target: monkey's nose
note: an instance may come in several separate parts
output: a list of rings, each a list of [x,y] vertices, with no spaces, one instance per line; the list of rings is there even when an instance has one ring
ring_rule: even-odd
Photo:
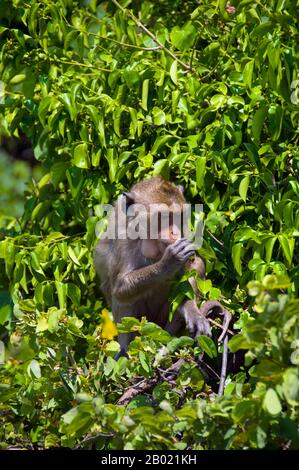
[[[179,239],[180,237],[181,239],[181,233],[179,229],[175,227],[172,227],[171,231],[170,229],[170,238],[175,241]]]

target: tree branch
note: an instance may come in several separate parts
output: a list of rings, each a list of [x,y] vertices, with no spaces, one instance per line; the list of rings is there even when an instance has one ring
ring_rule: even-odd
[[[131,399],[132,399],[139,394],[152,389],[159,381],[161,377],[157,376],[147,380],[143,380],[139,382],[131,387],[122,395],[118,401],[118,405],[125,405],[129,403]],[[173,380],[179,370],[186,361],[182,359],[180,359],[171,366],[163,372],[163,379],[169,381]]]
[[[225,382],[227,369],[228,349],[228,337],[227,333],[223,340],[223,344],[222,363],[221,370],[220,381],[219,385],[218,394],[219,396],[223,395]]]
[[[181,60],[171,51],[163,45],[160,41],[151,31],[147,29],[145,25],[138,20],[131,12],[120,5],[117,0],[112,0],[112,1],[121,11],[129,16],[139,28],[143,30],[159,47],[160,49],[164,50],[166,54],[167,54],[179,63],[185,70],[190,71],[192,70],[192,68]]]
[[[98,433],[94,435],[88,435],[81,441],[75,446],[75,449],[78,449],[88,442],[91,442],[99,438],[109,438],[114,437],[115,433]]]
[[[218,339],[218,343],[223,342],[223,347],[222,360],[220,380],[219,384],[218,393],[219,396],[223,395],[226,376],[227,369],[228,349],[228,334],[229,330],[228,328],[232,317],[230,312],[227,310],[217,301],[210,300],[205,303],[200,309],[200,313],[205,316],[207,316],[211,313],[215,315],[222,315],[223,317],[222,332]]]

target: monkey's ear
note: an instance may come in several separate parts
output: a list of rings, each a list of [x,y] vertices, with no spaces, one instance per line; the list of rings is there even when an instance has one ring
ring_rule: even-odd
[[[183,195],[185,189],[184,186],[180,185],[177,185],[177,187],[180,191]]]
[[[127,211],[129,207],[133,204],[134,204],[135,200],[135,194],[132,192],[123,192],[123,196],[125,197],[125,205],[126,211]]]

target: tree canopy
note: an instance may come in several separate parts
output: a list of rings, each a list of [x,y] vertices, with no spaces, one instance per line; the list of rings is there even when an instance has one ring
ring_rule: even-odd
[[[27,187],[23,214],[13,218],[7,196],[0,208],[0,335],[5,348],[5,359],[0,367],[1,448],[91,447],[102,449],[207,449],[298,448],[299,362],[298,238],[299,234],[298,71],[298,19],[295,0],[239,1],[117,0],[106,1],[38,0],[1,0],[0,5],[0,81],[0,135],[4,138],[26,136],[43,171],[42,177],[32,179]],[[204,204],[204,243],[200,253],[207,263],[207,280],[199,282],[204,299],[219,299],[233,315],[233,335],[229,343],[231,354],[244,351],[237,369],[229,372],[223,397],[217,397],[214,392],[220,370],[222,346],[217,344],[217,326],[212,339],[203,337],[194,342],[187,335],[176,338],[146,320],[126,319],[118,326],[119,331],[136,331],[140,333],[130,345],[130,358],[113,359],[118,350],[117,331],[99,291],[91,254],[96,241],[95,226],[102,219],[101,204],[111,202],[125,189],[148,175],[160,175],[185,186],[187,200]],[[129,386],[150,378],[156,381],[152,388],[124,404],[120,401]],[[180,359],[184,362],[172,381],[163,375],[163,371]],[[206,374],[199,365],[203,360],[213,372]],[[163,345],[168,351],[165,357],[158,355]],[[176,288],[184,292],[184,280]]]

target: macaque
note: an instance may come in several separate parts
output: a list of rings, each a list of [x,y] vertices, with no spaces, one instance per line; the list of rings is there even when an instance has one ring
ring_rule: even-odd
[[[170,284],[178,274],[182,274],[186,269],[190,270],[195,269],[200,277],[204,278],[205,268],[203,260],[195,254],[195,247],[191,241],[182,237],[182,226],[176,222],[176,215],[182,213],[186,202],[181,188],[160,177],[154,177],[135,184],[129,192],[123,193],[115,204],[114,219],[117,233],[109,234],[109,230],[101,238],[95,247],[94,256],[94,264],[101,281],[101,289],[107,302],[111,306],[115,322],[120,322],[122,317],[131,316],[138,318],[144,316],[150,321],[154,322],[164,328],[170,333],[176,335],[185,325],[193,337],[211,334],[208,320],[199,310],[197,305],[198,295],[195,279],[191,277],[190,282],[194,291],[194,299],[185,299],[177,309],[171,322],[169,318],[169,296]],[[126,354],[128,346],[134,335],[130,333],[119,334],[119,341],[121,348],[120,356]],[[139,207],[143,208],[140,226],[143,231],[142,236],[131,230],[136,222],[136,211]],[[154,219],[156,224],[156,234],[152,235],[152,229]],[[112,225],[112,218],[108,223],[108,230]],[[164,212],[168,212],[168,219],[164,217]],[[130,236],[130,229],[134,236]]]

